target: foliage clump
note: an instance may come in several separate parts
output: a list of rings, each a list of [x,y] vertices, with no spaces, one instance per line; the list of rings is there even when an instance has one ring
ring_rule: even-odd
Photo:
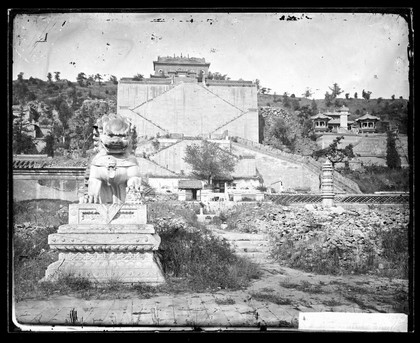
[[[233,173],[236,162],[236,158],[221,148],[217,144],[203,139],[202,144],[194,144],[186,146],[184,161],[192,166],[192,174],[199,179],[207,180],[210,185],[213,178],[217,177],[226,177]]]
[[[246,286],[251,278],[255,278],[259,276],[258,268],[251,263],[235,255],[234,250],[226,240],[213,235],[210,231],[187,226],[182,220],[170,219],[156,220],[155,224],[157,231],[162,240],[159,249],[160,258],[165,274],[170,276],[187,278],[192,289],[196,291],[202,291],[210,289],[222,288],[237,289]]]

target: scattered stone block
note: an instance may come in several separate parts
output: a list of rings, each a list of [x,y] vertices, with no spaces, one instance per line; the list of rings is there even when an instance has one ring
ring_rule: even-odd
[[[315,211],[315,206],[311,204],[307,204],[303,207],[305,207],[305,209],[312,212]]]

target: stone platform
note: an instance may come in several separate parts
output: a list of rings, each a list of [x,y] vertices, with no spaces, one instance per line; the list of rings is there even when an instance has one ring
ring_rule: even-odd
[[[69,224],[60,226],[56,234],[49,235],[48,240],[51,249],[59,252],[59,259],[47,268],[45,276],[41,281],[55,280],[62,274],[68,274],[85,277],[95,282],[102,282],[113,281],[129,283],[140,282],[152,285],[157,285],[165,282],[159,261],[154,254],[160,243],[160,238],[155,232],[153,225],[147,223],[147,205],[133,204],[71,204],[69,208]]]

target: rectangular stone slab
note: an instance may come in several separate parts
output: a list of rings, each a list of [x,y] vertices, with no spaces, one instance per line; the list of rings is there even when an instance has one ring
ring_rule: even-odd
[[[127,233],[117,234],[119,233],[101,234],[59,233],[48,235],[48,243],[52,250],[71,251],[126,251],[157,250],[160,243],[160,237],[155,234],[139,234]]]
[[[107,233],[112,234],[133,233],[150,234],[154,234],[155,230],[153,224],[96,224],[84,225],[68,224],[64,224],[66,225],[61,225],[57,231],[57,233],[67,233],[90,234],[103,234]]]
[[[92,224],[147,224],[147,205],[133,204],[69,204],[69,224],[87,225]]]
[[[94,282],[106,282],[113,281],[125,283],[139,282],[154,285],[158,285],[164,283],[165,281],[160,264],[154,256],[154,252],[130,253],[95,253],[60,253],[58,261],[53,263],[48,266],[44,279],[41,281],[54,281],[61,275],[71,275],[85,277]]]

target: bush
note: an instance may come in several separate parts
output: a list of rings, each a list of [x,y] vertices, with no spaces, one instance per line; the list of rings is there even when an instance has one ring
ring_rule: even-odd
[[[396,144],[395,139],[396,141],[396,137],[391,131],[387,131],[387,147],[386,162],[388,167],[392,169],[399,168],[401,167],[401,161],[398,152],[396,148]]]
[[[370,194],[379,191],[397,191],[406,192],[410,190],[410,169],[408,168],[393,169],[383,166],[372,165],[370,166],[365,166],[360,170],[349,170],[344,168],[338,170],[343,176],[347,177],[356,182],[359,186],[360,190],[364,193]]]
[[[14,202],[13,207],[13,218],[14,224],[19,224],[30,223],[34,226],[47,226],[47,227],[63,225],[68,223],[68,210],[70,201],[58,200],[39,199],[37,200],[29,200]]]
[[[13,232],[13,251],[15,260],[31,259],[36,258],[43,252],[48,250],[49,248],[48,242],[47,242],[49,234],[56,233],[57,227],[50,226],[46,227],[42,226],[34,226],[28,223],[23,224],[14,225]]]
[[[250,279],[259,276],[257,269],[252,263],[243,260],[235,255],[233,250],[228,242],[224,239],[219,238],[215,236],[209,231],[186,226],[182,221],[170,220],[160,220],[156,222],[157,233],[161,236],[161,244],[159,248],[159,253],[163,269],[168,276],[181,277],[186,277],[192,290],[199,291],[203,291],[208,289],[223,288],[237,289],[241,287],[246,286]]]
[[[256,189],[262,192],[266,192],[267,191],[267,187],[262,185],[260,185],[256,187]]]

